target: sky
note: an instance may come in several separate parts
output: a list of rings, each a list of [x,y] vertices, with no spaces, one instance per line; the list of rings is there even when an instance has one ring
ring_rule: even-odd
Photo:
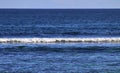
[[[0,8],[44,8],[42,9],[47,8],[120,8],[120,0],[0,0]]]

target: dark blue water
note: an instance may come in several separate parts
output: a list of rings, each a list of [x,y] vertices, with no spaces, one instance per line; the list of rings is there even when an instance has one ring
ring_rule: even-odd
[[[24,9],[18,10],[12,9],[14,10],[6,9],[8,10],[1,9],[0,12],[0,37],[73,37],[90,36],[120,36],[120,10],[118,9],[107,9],[109,10],[101,9],[100,10],[94,9],[83,9],[85,10],[77,9],[67,9],[69,10],[64,9],[58,10],[60,9],[55,9],[51,10],[47,9],[41,10],[36,10],[32,9],[28,10]]]
[[[0,43],[0,73],[120,73],[120,43],[105,43],[107,42],[101,43],[90,42],[88,43],[35,43],[5,43]],[[13,9],[0,9],[0,38],[19,37],[19,38],[23,37],[27,38],[40,37],[38,38],[45,37],[49,38],[62,37],[70,38],[79,37],[120,37],[120,9],[51,9],[53,10],[47,9],[17,9],[19,10]]]

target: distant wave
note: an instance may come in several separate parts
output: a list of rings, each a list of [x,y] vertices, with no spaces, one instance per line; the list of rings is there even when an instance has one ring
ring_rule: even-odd
[[[115,47],[111,47],[101,46],[102,47],[98,46],[94,46],[82,47],[68,47],[70,46],[66,47],[57,47],[43,46],[33,46],[35,47],[25,46],[27,45],[23,46],[22,45],[20,46],[6,47],[0,48],[0,53],[3,52],[78,52],[85,53],[100,52],[120,52],[120,47],[116,47],[115,45]]]
[[[0,43],[97,43],[101,42],[106,43],[120,43],[120,37],[113,37],[107,38],[108,37],[104,38],[0,38]]]

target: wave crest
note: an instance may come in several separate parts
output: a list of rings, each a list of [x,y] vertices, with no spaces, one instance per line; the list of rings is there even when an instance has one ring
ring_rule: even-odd
[[[115,38],[117,37],[113,38],[0,38],[0,43],[97,43],[101,42],[108,43],[106,42],[110,43],[108,42],[113,43],[120,43],[120,38],[119,37]]]

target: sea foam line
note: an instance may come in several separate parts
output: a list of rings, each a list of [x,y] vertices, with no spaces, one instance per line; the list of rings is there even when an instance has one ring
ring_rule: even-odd
[[[113,38],[0,38],[0,43],[97,43],[101,42],[108,43],[120,43],[120,37],[116,37],[118,38],[115,37]]]

